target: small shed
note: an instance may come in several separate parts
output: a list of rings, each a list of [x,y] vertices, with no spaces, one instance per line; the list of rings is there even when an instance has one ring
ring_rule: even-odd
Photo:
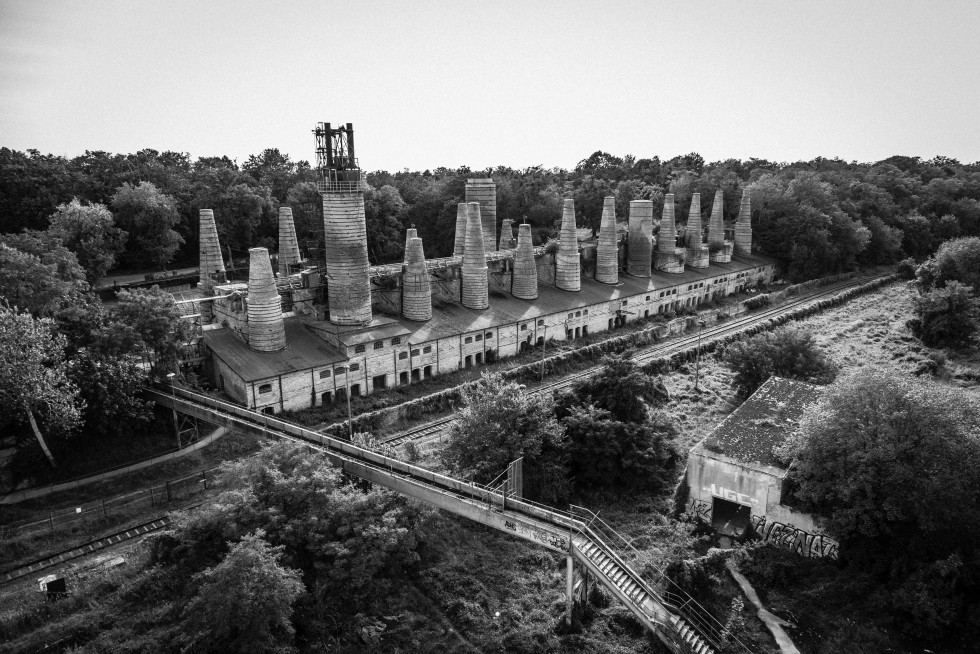
[[[811,516],[795,511],[783,503],[787,472],[787,465],[776,457],[775,450],[798,430],[800,420],[807,407],[821,399],[821,388],[807,383],[772,376],[740,406],[721,422],[712,433],[692,449],[688,457],[687,480],[689,491],[688,509],[700,519],[710,523],[717,532],[727,535],[740,534],[751,522],[757,527],[760,523],[776,521],[809,532],[818,531]]]

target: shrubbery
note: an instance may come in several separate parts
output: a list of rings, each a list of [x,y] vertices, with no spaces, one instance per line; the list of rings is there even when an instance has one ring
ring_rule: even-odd
[[[909,321],[908,325],[912,332],[927,345],[936,346],[959,347],[973,343],[980,320],[980,300],[975,296],[980,284],[980,237],[954,239],[944,243],[933,256],[916,269],[919,293],[914,299],[915,318]]]
[[[786,326],[772,331],[762,333],[727,347],[724,354],[724,361],[735,374],[735,386],[741,397],[748,397],[773,375],[817,383],[826,383],[832,381],[836,375],[836,367],[817,346],[811,334],[797,327]]]
[[[957,633],[980,636],[980,459],[980,401],[971,393],[878,370],[867,370],[837,383],[821,403],[806,412],[799,434],[788,442],[781,454],[794,462],[791,475],[797,506],[823,516],[827,531],[841,543],[841,561],[856,573],[873,575],[877,596],[896,618],[895,625],[920,638],[933,639]]]
[[[969,344],[974,340],[980,313],[980,301],[974,295],[971,288],[955,281],[951,281],[941,288],[935,288],[918,294],[912,299],[916,318],[909,320],[908,325],[913,334],[929,346],[957,347]]]
[[[659,409],[669,398],[661,382],[641,370],[626,357],[607,358],[603,370],[560,396],[557,402],[549,396],[529,396],[521,385],[503,380],[500,375],[485,375],[480,384],[463,390],[464,403],[442,455],[444,463],[456,475],[486,484],[501,474],[510,462],[523,456],[525,497],[551,503],[565,503],[571,492],[613,487],[659,491],[671,484],[680,455],[675,444],[676,428]]]
[[[570,470],[577,489],[588,490],[613,487],[659,491],[672,482],[674,469],[681,456],[675,443],[677,430],[660,408],[670,399],[666,389],[659,380],[640,370],[627,356],[606,358],[602,371],[576,385],[559,399],[558,414],[568,435],[570,454]]]

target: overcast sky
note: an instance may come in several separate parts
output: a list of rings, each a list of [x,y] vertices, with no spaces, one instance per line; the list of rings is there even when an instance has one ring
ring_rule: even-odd
[[[354,124],[358,157],[366,170],[539,165],[569,168],[598,149],[618,155],[667,158],[696,151],[707,160],[756,157],[785,162],[821,156],[872,162],[892,155],[951,156],[966,162],[980,161],[980,2],[652,2],[346,1],[112,1],[0,0],[0,146],[75,156],[87,149],[126,153],[145,148],[181,151],[197,156],[227,155],[240,161],[274,146],[296,159],[314,160],[312,129],[317,121]]]

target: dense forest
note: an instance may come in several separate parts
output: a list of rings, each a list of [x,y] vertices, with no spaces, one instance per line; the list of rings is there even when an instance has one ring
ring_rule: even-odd
[[[503,166],[484,170],[437,168],[431,171],[369,172],[366,208],[371,262],[397,261],[402,254],[404,228],[414,225],[423,239],[428,257],[450,254],[458,202],[463,200],[465,179],[489,175],[496,181],[498,217],[531,222],[539,242],[551,236],[561,215],[562,198],[574,198],[579,226],[597,230],[604,196],[615,196],[619,221],[627,220],[629,200],[650,199],[660,206],[666,193],[674,193],[679,220],[684,221],[692,193],[700,191],[706,220],[715,191],[725,191],[725,220],[734,221],[743,188],[751,192],[756,248],[780,261],[785,275],[795,280],[848,270],[860,265],[892,263],[909,256],[921,261],[943,241],[956,236],[980,235],[980,163],[964,164],[941,155],[930,160],[899,155],[871,164],[819,158],[807,162],[777,163],[758,158],[707,163],[696,153],[670,159],[619,157],[598,150],[571,169],[534,167],[518,170]],[[0,153],[0,234],[57,228],[56,216],[83,210],[102,216],[98,233],[84,235],[118,249],[118,264],[128,267],[195,265],[197,254],[197,210],[213,208],[223,245],[239,257],[251,246],[275,247],[278,207],[291,206],[303,246],[315,257],[322,244],[321,209],[315,186],[316,171],[305,161],[295,162],[275,148],[250,156],[241,165],[227,157],[191,158],[190,154],[148,149],[125,155],[92,150],[73,158],[1,148]],[[63,241],[73,236],[61,229]]]
[[[0,636],[31,648],[58,636],[87,651],[448,651],[469,638],[477,649],[515,651],[635,651],[650,644],[600,589],[584,603],[581,632],[569,633],[560,626],[564,604],[554,579],[563,562],[468,528],[393,494],[352,484],[323,465],[322,456],[281,444],[225,467],[216,496],[135,551],[132,568],[89,583],[63,602],[26,604],[0,616]],[[90,288],[111,270],[197,264],[197,210],[214,209],[223,245],[238,257],[252,246],[276,247],[278,207],[290,205],[307,250],[315,257],[323,239],[315,170],[271,148],[239,165],[226,157],[191,160],[187,154],[146,150],[130,156],[91,151],[73,159],[3,148],[0,152],[0,369],[11,372],[0,382],[1,428],[45,449],[43,461],[22,447],[7,484],[30,478],[41,465],[58,465],[47,444],[111,446],[152,422],[150,407],[137,393],[148,375],[173,371],[183,334],[172,299],[159,289],[124,291],[105,305]],[[500,217],[531,222],[539,241],[554,237],[563,198],[574,198],[580,228],[597,229],[604,196],[616,197],[618,219],[627,219],[629,201],[674,195],[682,222],[693,193],[701,193],[706,214],[715,191],[724,190],[726,221],[734,220],[743,189],[752,195],[755,248],[779,260],[784,276],[795,281],[869,265],[896,264],[914,298],[902,344],[913,340],[973,356],[980,308],[980,163],[896,157],[869,165],[824,159],[782,165],[757,159],[706,164],[696,153],[664,161],[595,153],[570,170],[540,168],[369,173],[366,200],[370,256],[375,263],[400,259],[405,227],[416,226],[430,256],[448,255],[467,177],[494,177]],[[812,577],[843,613],[858,605],[864,613],[842,625],[822,617],[828,637],[818,651],[887,651],[901,643],[972,642],[977,632],[978,580],[975,534],[980,518],[976,489],[978,413],[970,391],[942,387],[945,354],[931,353],[930,379],[910,381],[876,371],[840,379],[785,452],[796,502],[824,518],[843,549],[838,567],[784,560],[775,548],[745,549],[741,565],[772,593]],[[466,396],[438,464],[463,479],[490,480],[512,459],[524,457],[530,496],[557,505],[623,495],[639,505],[642,538],[677,582],[727,618],[733,633],[756,644],[757,627],[745,622],[745,607],[723,588],[723,561],[703,555],[710,541],[691,524],[670,515],[671,487],[683,462],[676,406],[662,379],[648,376],[624,358],[608,360],[600,373],[553,400],[531,399],[521,387],[490,376]],[[822,383],[832,382],[839,369],[804,330],[783,328],[719,351],[738,397],[747,396],[771,374]],[[875,466],[839,465],[848,458]],[[816,602],[802,595],[808,613]]]

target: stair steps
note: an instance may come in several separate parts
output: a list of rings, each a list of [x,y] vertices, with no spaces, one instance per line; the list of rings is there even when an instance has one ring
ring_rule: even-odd
[[[585,534],[579,534],[573,538],[574,547],[584,555],[599,572],[599,581],[611,590],[616,590],[630,602],[634,611],[638,610],[644,614],[655,624],[659,624],[667,635],[676,651],[686,654],[716,654],[714,650],[696,630],[656,595],[652,596],[640,579],[636,578],[631,570],[620,564],[616,557],[604,547]],[[663,622],[651,608],[654,603],[663,606],[669,618]]]

